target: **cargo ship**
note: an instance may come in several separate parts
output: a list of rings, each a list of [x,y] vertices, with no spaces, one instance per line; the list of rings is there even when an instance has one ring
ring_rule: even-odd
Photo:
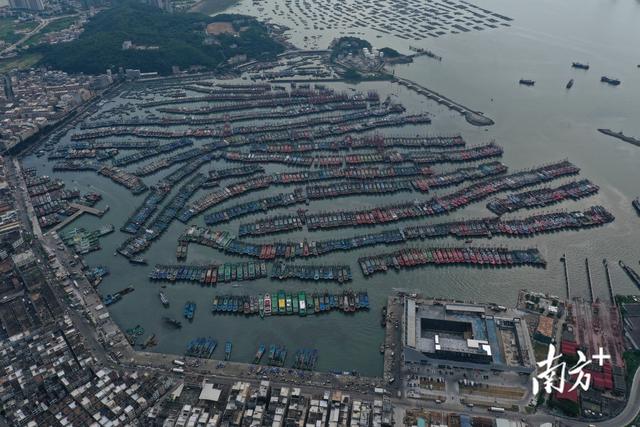
[[[566,86],[566,89],[571,89],[574,83],[574,79],[570,79]]]
[[[168,307],[169,305],[169,300],[165,293],[161,291],[159,293],[160,300],[163,305],[163,306]]]
[[[582,63],[578,62],[573,62],[572,65],[573,68],[585,70],[589,70],[590,66],[587,64]]]
[[[534,86],[535,85],[535,81],[534,80],[526,79],[520,79],[519,82],[520,85],[530,86]]]
[[[603,82],[613,86],[617,86],[621,83],[619,79],[607,77],[608,76],[602,76],[601,78],[601,82]]]
[[[632,204],[635,209],[637,214],[640,216],[640,198],[637,198],[632,201]]]

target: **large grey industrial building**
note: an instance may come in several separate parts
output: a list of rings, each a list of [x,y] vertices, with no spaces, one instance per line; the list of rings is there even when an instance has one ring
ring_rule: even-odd
[[[527,375],[535,370],[535,363],[532,346],[525,321],[515,313],[509,312],[489,313],[489,309],[481,305],[452,303],[406,297],[404,301],[403,328],[404,363],[409,364],[424,364],[432,362],[475,369],[489,369],[518,372]]]

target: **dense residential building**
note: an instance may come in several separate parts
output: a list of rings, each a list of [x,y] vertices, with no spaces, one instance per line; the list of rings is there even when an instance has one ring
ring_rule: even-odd
[[[100,89],[107,86],[113,82],[106,77],[96,77],[79,75],[75,76],[63,72],[38,69],[29,71],[6,74],[3,79],[4,89],[0,98],[0,143],[3,149],[8,149],[36,134],[45,127],[52,125],[64,118],[72,110],[93,98],[95,94],[93,88],[96,84]]]

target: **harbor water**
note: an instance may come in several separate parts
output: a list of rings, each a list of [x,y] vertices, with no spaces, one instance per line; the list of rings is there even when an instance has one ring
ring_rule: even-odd
[[[279,289],[290,291],[339,291],[337,283],[263,279],[208,287],[186,282],[165,285],[147,280],[154,263],[175,264],[177,238],[191,224],[204,226],[203,214],[184,224],[177,220],[144,254],[150,265],[137,267],[113,252],[129,236],[118,230],[146,195],[133,196],[131,192],[92,172],[52,172],[52,162],[32,156],[25,159],[25,167],[36,167],[40,174],[64,178],[68,188],[100,192],[104,198],[96,207],[111,206],[101,219],[85,215],[69,226],[97,229],[104,223],[114,223],[116,231],[100,239],[103,250],[86,255],[88,265],[106,265],[111,271],[98,288],[103,295],[131,285],[136,289],[110,308],[111,315],[124,330],[141,324],[147,334],[155,333],[159,344],[151,350],[182,354],[191,338],[209,335],[220,343],[233,341],[232,360],[251,362],[260,343],[283,345],[292,353],[299,348],[319,349],[318,370],[354,370],[370,376],[382,373],[380,310],[393,289],[415,290],[432,296],[514,305],[519,288],[529,288],[562,296],[566,294],[561,256],[567,254],[572,296],[589,297],[584,258],[590,259],[596,297],[609,298],[601,260],[607,257],[616,293],[639,293],[617,264],[618,259],[637,267],[640,220],[630,203],[638,194],[640,148],[596,132],[598,127],[624,131],[626,135],[639,136],[640,52],[630,40],[640,40],[640,5],[636,2],[604,3],[596,0],[555,2],[481,0],[475,4],[511,18],[510,26],[410,41],[364,29],[362,34],[377,47],[390,46],[407,53],[409,45],[430,49],[444,58],[440,61],[420,56],[414,63],[395,67],[395,74],[434,90],[495,120],[495,125],[484,129],[469,125],[461,116],[400,86],[378,81],[354,86],[359,91],[375,90],[408,108],[408,113],[432,112],[433,124],[389,129],[382,133],[463,135],[469,146],[494,140],[505,149],[502,161],[513,171],[567,159],[582,169],[578,179],[588,179],[601,187],[598,195],[533,211],[522,211],[504,217],[508,218],[561,209],[582,210],[597,204],[606,207],[616,218],[613,223],[587,230],[560,232],[519,239],[497,237],[474,240],[474,244],[520,248],[536,246],[547,260],[547,268],[524,267],[494,270],[465,267],[424,267],[364,277],[356,261],[358,257],[400,249],[402,245],[368,247],[349,252],[337,252],[299,263],[352,266],[353,282],[341,286],[368,291],[371,311],[349,314],[334,312],[317,316],[277,316],[266,318],[210,314],[213,294],[276,294]],[[365,195],[313,201],[306,208],[313,212],[355,209],[415,199],[423,200],[453,191],[450,187],[427,194],[401,192],[387,195]],[[246,239],[257,242],[323,240],[367,233],[367,228],[312,231],[301,230]],[[404,222],[408,225],[491,216],[484,200],[446,216]],[[188,253],[187,263],[221,263],[241,260],[211,248],[191,244]],[[216,211],[243,202],[290,191],[295,187],[274,187],[237,197],[207,211]],[[243,0],[227,11],[269,16],[269,2],[264,2],[262,14],[250,0]],[[238,234],[238,224],[257,220],[265,214],[254,214],[212,227]],[[463,241],[450,238],[408,243],[412,246],[464,245]],[[198,303],[193,323],[182,318],[183,304],[190,299]],[[319,31],[299,29],[292,32],[292,41],[303,47],[305,36],[312,37]],[[183,320],[183,329],[173,329],[162,322],[163,315]],[[623,83],[616,88],[599,82],[602,75],[619,78]],[[142,178],[150,186],[176,167]],[[324,48],[337,31],[327,29],[317,43]],[[266,173],[295,170],[286,166],[270,164],[264,166]],[[591,64],[588,72],[571,68],[572,60]],[[216,161],[200,170],[239,165]],[[298,206],[268,212],[272,216],[295,212]],[[163,308],[157,292],[164,290],[171,304]],[[520,78],[536,80],[533,88],[518,85]],[[564,89],[570,78],[576,79],[572,90]],[[558,186],[575,178],[566,178],[548,185]],[[436,172],[458,167],[435,165]],[[217,348],[214,357],[223,359],[223,348]],[[395,224],[375,227],[376,231],[399,226]],[[130,172],[146,162],[125,167]],[[350,88],[347,84],[335,83],[337,89]],[[211,190],[200,190],[192,200]],[[275,14],[273,22],[284,18]]]

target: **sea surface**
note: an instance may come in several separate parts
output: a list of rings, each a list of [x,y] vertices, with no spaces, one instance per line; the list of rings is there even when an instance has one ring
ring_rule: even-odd
[[[400,246],[368,248],[348,253],[335,253],[307,263],[350,263],[355,275],[351,288],[368,290],[373,310],[348,316],[341,313],[305,317],[274,317],[266,319],[211,315],[210,303],[213,293],[276,293],[278,289],[335,290],[339,285],[264,280],[206,288],[187,283],[168,285],[165,291],[171,301],[170,309],[163,309],[157,296],[160,285],[146,280],[153,263],[175,263],[176,239],[187,226],[177,221],[145,254],[150,266],[132,266],[113,251],[127,236],[117,231],[101,240],[103,250],[85,256],[88,265],[106,264],[112,272],[98,288],[104,294],[132,285],[137,289],[111,308],[111,315],[125,329],[139,324],[159,338],[157,351],[181,354],[190,338],[210,335],[223,345],[227,339],[233,340],[233,360],[250,362],[260,342],[286,345],[291,353],[301,347],[320,349],[319,370],[355,370],[368,375],[382,374],[382,358],[378,349],[385,333],[379,325],[381,307],[394,289],[416,290],[427,295],[514,305],[519,288],[527,288],[564,296],[566,291],[560,256],[567,253],[572,296],[589,297],[584,258],[590,259],[596,297],[609,298],[601,259],[608,258],[614,287],[617,293],[639,293],[637,289],[617,265],[619,259],[639,268],[640,219],[631,206],[631,200],[640,194],[640,148],[598,133],[597,128],[606,127],[640,137],[640,67],[640,49],[634,41],[640,40],[640,3],[635,1],[605,2],[598,0],[539,1],[511,0],[481,0],[474,4],[513,19],[508,26],[410,41],[364,28],[356,29],[376,47],[390,46],[407,53],[410,46],[428,48],[444,58],[440,61],[421,56],[414,63],[395,67],[395,74],[415,81],[491,117],[497,124],[487,128],[472,127],[459,115],[399,86],[380,82],[355,85],[358,91],[373,89],[405,105],[412,112],[427,111],[433,114],[433,125],[401,128],[403,133],[462,134],[470,145],[494,140],[506,149],[502,161],[513,171],[568,158],[582,169],[579,177],[590,179],[602,188],[596,196],[535,211],[521,211],[513,217],[560,209],[583,209],[601,203],[615,215],[616,221],[603,227],[577,232],[560,232],[524,239],[477,240],[476,244],[539,248],[548,261],[548,268],[482,269],[460,267],[424,268],[363,278],[355,259],[366,254],[395,250]],[[145,195],[134,197],[129,191],[91,172],[54,174],[66,180],[68,187],[102,192],[111,210],[100,220],[86,215],[71,225],[94,229],[107,222],[119,228]],[[386,196],[363,196],[312,202],[308,209],[312,212],[363,207],[432,196],[415,193],[402,193]],[[322,49],[342,30],[291,28],[290,39],[300,47],[312,40]],[[306,233],[299,232],[254,239],[258,241],[320,239],[367,233],[365,228]],[[241,1],[227,12],[248,13],[286,25],[288,18],[271,13],[270,2]],[[177,331],[166,328],[160,319],[165,315],[180,318],[185,301],[192,299],[198,302],[195,320]],[[239,260],[209,248],[190,245],[188,262],[202,263]],[[482,201],[445,218],[428,219],[434,222],[490,215]],[[272,194],[291,191],[291,187],[278,187],[266,191],[253,193],[220,205],[217,209]],[[50,175],[52,163],[42,158],[30,157],[24,163]],[[215,228],[237,232],[238,224],[259,218],[253,214]],[[413,245],[463,245],[462,241],[446,239],[418,242]],[[617,88],[599,82],[602,75],[619,78],[623,83]],[[588,72],[571,68],[572,60],[591,64]],[[520,77],[536,80],[534,88],[518,85]],[[143,180],[150,185],[173,169]],[[282,166],[267,165],[267,173],[288,169]],[[569,92],[564,87],[571,77],[576,81]],[[204,225],[201,215],[189,223]],[[270,213],[285,213],[284,208]]]

